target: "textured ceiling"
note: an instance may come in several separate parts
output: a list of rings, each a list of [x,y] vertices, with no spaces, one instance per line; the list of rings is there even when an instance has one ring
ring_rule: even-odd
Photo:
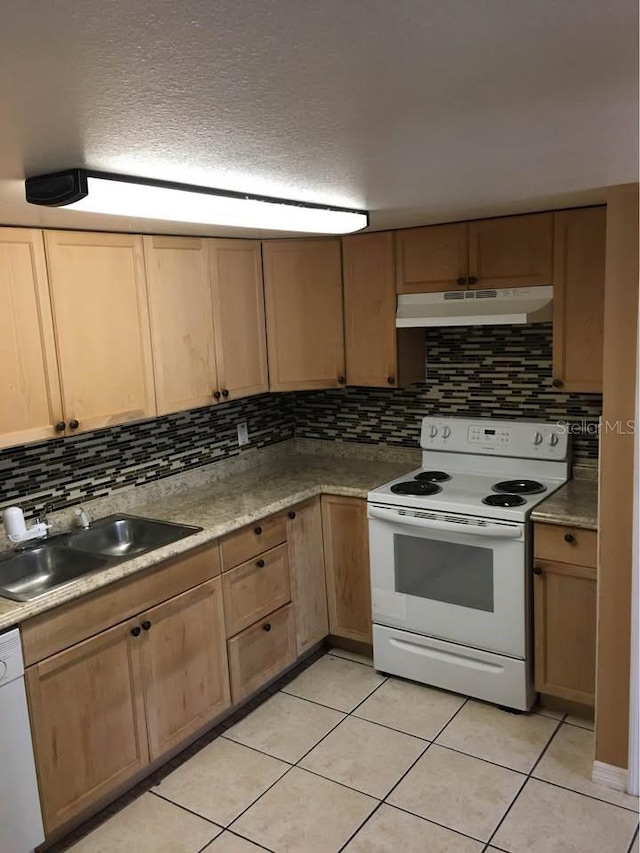
[[[602,200],[604,186],[638,179],[638,6],[631,0],[260,0],[3,0],[0,28],[0,223],[181,233],[215,233],[211,230],[31,207],[24,202],[23,177],[76,166],[370,209],[373,229]]]

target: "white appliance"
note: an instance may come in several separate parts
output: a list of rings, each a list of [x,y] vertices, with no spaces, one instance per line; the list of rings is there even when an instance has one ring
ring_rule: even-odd
[[[0,635],[0,853],[29,853],[44,840],[44,836],[24,683],[24,666],[18,628]]]
[[[460,290],[434,293],[404,294],[398,295],[396,327],[457,326],[466,325],[520,325],[552,321],[553,286],[468,290]]]
[[[531,605],[531,539],[528,518],[532,508],[567,481],[569,474],[569,440],[561,425],[536,422],[446,418],[424,418],[421,431],[422,467],[368,493],[368,507],[373,614],[374,665],[379,670],[521,710],[528,710],[533,703]]]

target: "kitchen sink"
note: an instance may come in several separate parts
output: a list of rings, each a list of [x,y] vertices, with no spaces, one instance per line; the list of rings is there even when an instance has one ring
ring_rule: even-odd
[[[19,601],[29,601],[55,588],[106,566],[109,561],[103,556],[82,554],[62,546],[44,544],[26,551],[8,556],[0,561],[0,596]]]
[[[118,514],[97,521],[87,529],[60,535],[51,540],[46,540],[21,552],[10,552],[0,555],[0,596],[17,601],[28,601],[83,576],[155,549],[200,531],[203,528],[133,516]]]
[[[115,515],[96,522],[88,529],[71,534],[66,543],[67,547],[80,552],[121,558],[134,556],[178,540],[200,530],[196,527],[126,515]]]

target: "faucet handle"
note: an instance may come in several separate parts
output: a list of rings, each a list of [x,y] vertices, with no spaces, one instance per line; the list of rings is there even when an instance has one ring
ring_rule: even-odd
[[[78,518],[80,526],[84,529],[88,529],[90,526],[92,521],[90,515],[81,507],[75,509],[75,514]]]

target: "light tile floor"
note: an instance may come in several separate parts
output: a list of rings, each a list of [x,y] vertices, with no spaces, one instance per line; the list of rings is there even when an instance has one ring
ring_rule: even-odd
[[[638,800],[591,782],[594,735],[590,723],[543,709],[528,715],[516,715],[477,701],[381,675],[361,656],[334,649],[151,788],[69,849],[75,853],[251,853],[267,850],[279,853],[480,853],[491,850],[512,853],[627,853],[638,849]]]

